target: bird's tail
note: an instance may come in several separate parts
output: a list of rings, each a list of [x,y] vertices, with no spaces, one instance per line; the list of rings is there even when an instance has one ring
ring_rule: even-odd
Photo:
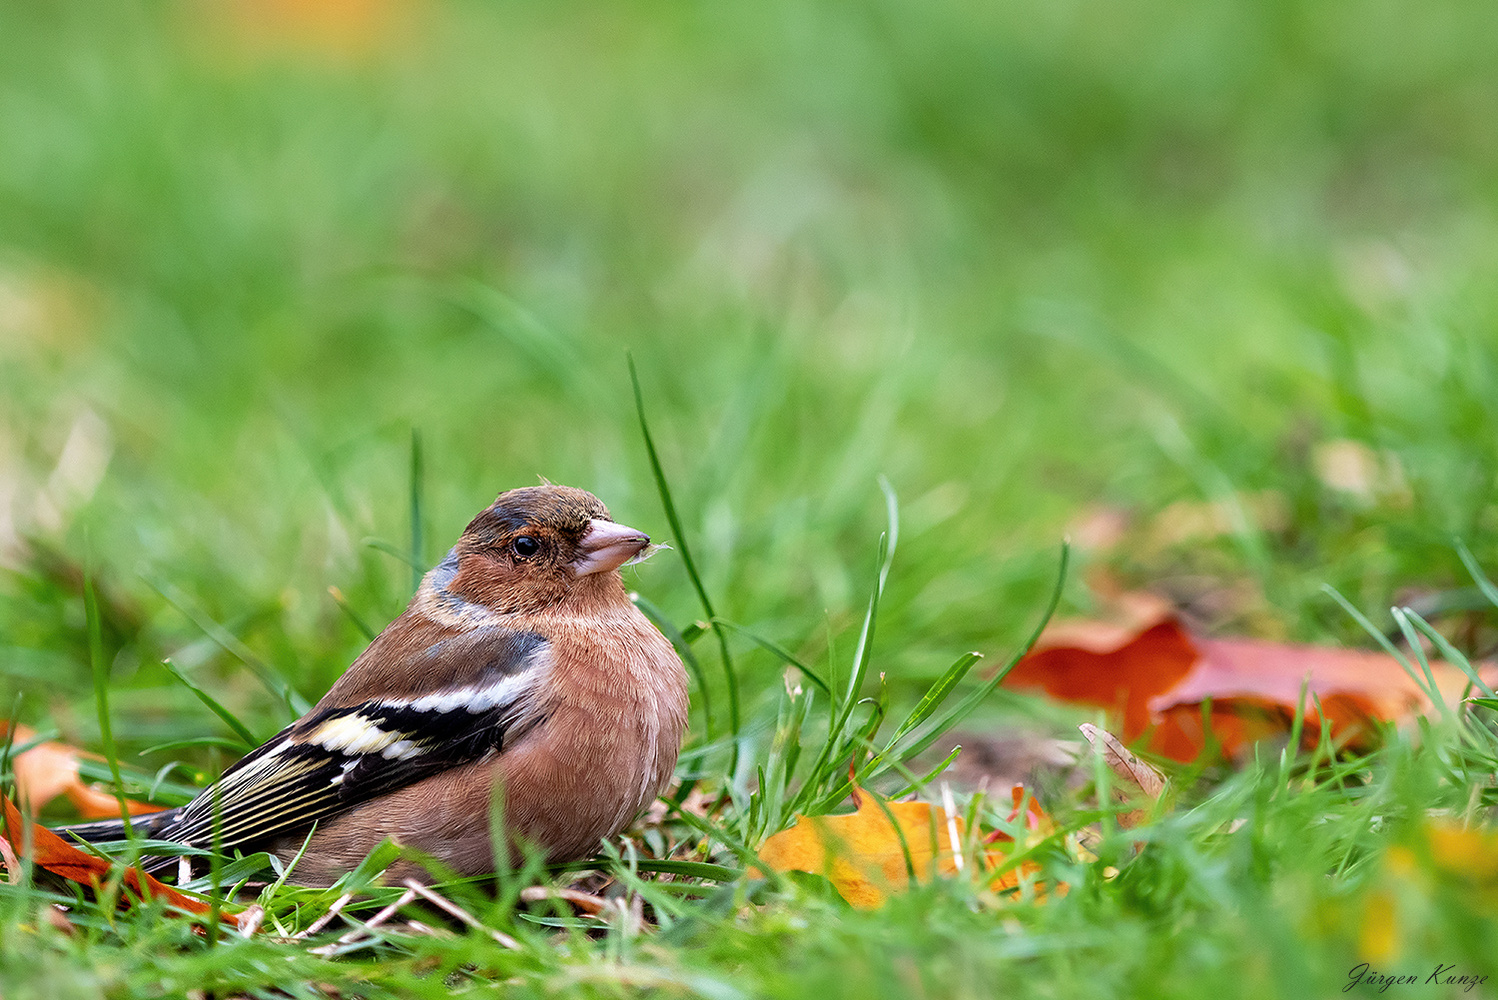
[[[124,821],[120,819],[110,819],[51,828],[54,832],[66,839],[73,837],[92,843],[102,843],[127,840]],[[178,810],[175,808],[130,818],[135,837],[154,839],[174,821]]]
[[[76,837],[91,844],[101,844],[126,840],[125,822],[119,818],[51,828],[66,840]],[[171,839],[163,835],[174,821],[179,809],[174,808],[131,818],[133,837],[147,839]],[[161,875],[171,870],[178,860],[173,856],[155,856],[147,855],[137,859],[136,864],[141,870],[154,875]]]

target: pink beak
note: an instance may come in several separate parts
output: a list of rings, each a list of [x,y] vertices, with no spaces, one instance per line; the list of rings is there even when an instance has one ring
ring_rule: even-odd
[[[578,577],[614,570],[640,554],[649,544],[649,537],[636,529],[610,521],[595,518],[590,520],[590,526],[580,542],[580,557],[573,562],[573,571]]]

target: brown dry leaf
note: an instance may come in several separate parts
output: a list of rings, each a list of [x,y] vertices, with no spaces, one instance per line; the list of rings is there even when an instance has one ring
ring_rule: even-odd
[[[5,819],[0,829],[0,840],[8,848],[0,854],[11,859],[29,838],[32,864],[62,878],[98,889],[110,876],[114,867],[109,861],[76,849],[51,830],[37,824],[27,825],[19,810],[9,799],[0,799]],[[126,887],[142,898],[161,897],[171,906],[196,916],[210,913],[209,905],[175,890],[133,867],[125,870],[123,880]],[[221,910],[220,919],[229,925],[237,925],[237,915]]]
[[[18,798],[33,815],[59,796],[66,796],[83,819],[105,819],[118,817],[120,813],[119,800],[113,795],[84,783],[79,776],[79,758],[84,757],[98,758],[63,743],[48,741],[39,744],[15,756],[12,763]],[[162,806],[126,799],[126,805],[131,815],[142,815],[160,811]],[[36,734],[26,726],[15,724],[13,740],[17,744],[24,744],[33,739]],[[0,740],[4,740],[10,725],[0,719]]]
[[[1047,647],[1026,657],[1004,682],[1012,686],[1040,688],[1060,699],[1102,706],[1121,715],[1123,740],[1132,742],[1146,736],[1149,749],[1180,761],[1193,761],[1209,742],[1201,717],[1204,700],[1212,698],[1211,735],[1228,755],[1235,755],[1256,740],[1289,731],[1304,683],[1310,695],[1318,697],[1334,736],[1345,736],[1354,744],[1367,737],[1369,720],[1404,721],[1431,709],[1430,701],[1395,659],[1380,653],[1252,640],[1195,639],[1172,618],[1154,625],[1106,652],[1074,646]],[[1447,701],[1458,697],[1467,684],[1466,674],[1449,664],[1434,660],[1430,665],[1439,691]],[[1321,719],[1309,697],[1304,710],[1306,740],[1315,741]],[[1483,667],[1490,682],[1498,681],[1498,669]]]
[[[1272,489],[1255,493],[1236,494],[1228,498],[1209,501],[1182,500],[1169,505],[1158,513],[1150,523],[1144,543],[1145,550],[1154,550],[1231,535],[1249,527],[1272,533],[1285,530],[1290,524],[1290,505],[1283,494]]]
[[[1112,793],[1122,802],[1136,801],[1141,797],[1150,802],[1158,800],[1166,786],[1166,779],[1159,770],[1134,755],[1112,734],[1089,723],[1083,723],[1078,727],[1084,736],[1098,752],[1113,773],[1125,783],[1123,787],[1115,786]],[[1149,809],[1138,808],[1117,816],[1118,825],[1126,829],[1133,828],[1147,818]]]

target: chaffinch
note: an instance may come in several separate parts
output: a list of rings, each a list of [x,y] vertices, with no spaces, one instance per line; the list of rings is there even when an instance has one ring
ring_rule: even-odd
[[[308,713],[226,770],[218,781],[186,805],[135,821],[144,836],[207,848],[216,841],[225,849],[270,851],[288,865],[307,841],[290,881],[324,886],[359,864],[385,837],[430,855],[464,876],[494,871],[494,843],[532,843],[552,862],[586,857],[620,830],[670,782],[687,716],[686,674],[671,645],[633,605],[624,590],[618,567],[639,558],[650,542],[646,534],[614,522],[602,502],[584,490],[548,485],[508,491],[473,519],[451,551],[426,577],[404,613],[387,626]],[[491,796],[501,795],[504,831],[490,836]],[[70,828],[89,839],[102,839],[109,823]],[[420,874],[405,861],[397,875]]]

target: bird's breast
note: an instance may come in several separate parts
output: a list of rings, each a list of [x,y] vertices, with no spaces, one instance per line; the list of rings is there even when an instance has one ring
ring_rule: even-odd
[[[548,848],[553,859],[595,852],[599,838],[615,834],[668,785],[678,756],[687,716],[686,673],[670,644],[632,605],[628,614],[591,617],[588,621],[560,622],[550,632],[552,663],[540,701],[545,705],[543,721],[499,756],[509,821],[526,836]]]

